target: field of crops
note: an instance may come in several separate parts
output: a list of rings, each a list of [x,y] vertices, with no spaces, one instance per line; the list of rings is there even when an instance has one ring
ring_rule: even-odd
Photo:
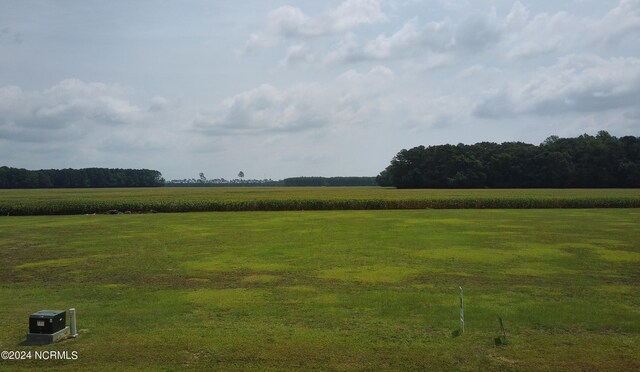
[[[370,187],[245,187],[224,188],[140,188],[118,189],[66,189],[0,190],[0,215],[51,215],[104,213],[110,210],[137,212],[252,211],[308,210],[367,210],[400,209],[520,208],[640,208],[640,189],[544,189],[528,190],[524,189],[472,190],[400,190],[392,188]]]
[[[597,209],[457,210],[314,211],[0,217],[0,350],[52,350],[77,352],[78,360],[0,360],[0,370],[217,370],[529,370],[640,371],[640,209]],[[23,347],[29,314],[42,309],[70,309],[78,309],[79,338],[44,347]],[[459,334],[458,286],[465,288],[465,333]],[[494,340],[499,334],[498,315],[504,320],[507,345],[497,346]]]

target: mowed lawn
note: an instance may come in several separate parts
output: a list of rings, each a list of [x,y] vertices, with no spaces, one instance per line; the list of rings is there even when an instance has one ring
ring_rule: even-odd
[[[24,217],[0,217],[0,350],[77,350],[78,360],[0,361],[0,369],[58,368],[68,370],[178,370],[183,369],[298,370],[640,370],[640,209],[532,209],[528,210],[429,210],[250,212]],[[67,309],[75,306],[81,331],[77,339],[43,347],[20,346],[28,329],[28,315],[41,309]],[[465,288],[466,325],[464,334],[456,336],[459,326],[458,286]],[[498,336],[498,315],[505,321],[508,345],[496,346],[493,339]]]

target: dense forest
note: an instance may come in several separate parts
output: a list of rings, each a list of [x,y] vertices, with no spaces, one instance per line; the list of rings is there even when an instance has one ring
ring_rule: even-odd
[[[139,169],[112,169],[102,168],[68,169],[30,170],[1,166],[0,171],[0,189],[19,188],[94,188],[117,187],[152,187],[163,186],[164,180],[160,172],[155,170]]]
[[[402,188],[608,188],[612,187],[627,188],[640,188],[640,137],[628,136],[617,138],[604,131],[600,131],[596,136],[582,135],[576,138],[562,138],[551,136],[538,146],[519,142],[506,142],[501,144],[484,142],[468,145],[460,144],[456,145],[420,146],[408,150],[403,149],[392,159],[391,163],[376,179],[380,185]]]

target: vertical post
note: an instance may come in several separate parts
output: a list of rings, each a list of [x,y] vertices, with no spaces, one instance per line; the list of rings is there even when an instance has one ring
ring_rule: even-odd
[[[76,313],[75,308],[74,307],[69,309],[70,323],[70,337],[76,338],[77,334]]]
[[[463,295],[463,291],[462,287],[459,287],[460,307],[460,321],[461,333],[464,333],[464,306]]]

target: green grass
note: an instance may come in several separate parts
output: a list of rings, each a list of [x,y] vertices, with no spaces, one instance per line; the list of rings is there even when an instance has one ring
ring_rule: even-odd
[[[0,215],[51,215],[104,213],[111,210],[138,212],[251,211],[308,210],[361,210],[406,209],[514,208],[640,208],[640,189],[537,189],[415,190],[400,190],[391,188],[371,187],[254,187],[205,188],[194,188],[72,189],[0,190]]]
[[[282,370],[640,370],[640,209],[313,211],[24,217],[0,218],[0,350],[77,350],[80,359],[67,361],[0,361],[0,370],[57,368],[68,370],[179,370],[183,369]],[[76,307],[81,334],[77,339],[39,348],[20,346],[26,334],[28,315],[41,309],[66,309]],[[458,338],[458,285],[465,289],[466,332]],[[504,318],[509,344],[496,348],[493,339],[498,336],[498,315]]]

